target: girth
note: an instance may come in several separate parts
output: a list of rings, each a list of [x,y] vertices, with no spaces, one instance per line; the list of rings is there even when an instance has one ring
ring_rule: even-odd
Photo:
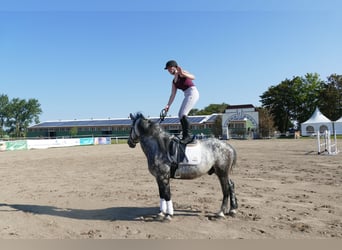
[[[175,178],[175,173],[178,168],[180,165],[180,163],[184,163],[189,161],[186,155],[186,148],[188,144],[185,144],[181,143],[180,138],[176,137],[172,137],[170,143],[168,147],[168,151],[167,155],[169,160],[171,163],[170,176],[171,178]],[[194,144],[195,141],[190,142]]]
[[[173,137],[170,142],[168,149],[168,158],[172,164],[177,164],[177,165],[185,159],[186,155],[185,156],[185,151],[186,145],[181,143],[179,138],[177,137]]]

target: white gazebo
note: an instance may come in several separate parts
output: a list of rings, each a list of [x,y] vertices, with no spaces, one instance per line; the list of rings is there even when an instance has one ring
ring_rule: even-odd
[[[323,115],[318,108],[317,106],[316,109],[313,114],[308,120],[301,124],[301,135],[304,136],[308,136],[313,135],[313,134],[318,132],[322,133],[327,130],[332,132],[332,121]]]

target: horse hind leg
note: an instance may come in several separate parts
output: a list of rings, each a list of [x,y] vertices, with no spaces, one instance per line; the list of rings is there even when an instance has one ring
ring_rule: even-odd
[[[229,191],[228,178],[225,176],[218,176],[218,177],[220,181],[222,191],[223,195],[223,197],[220,211],[218,212],[217,216],[221,217],[225,217],[225,213],[226,215],[228,212],[228,207]]]
[[[220,217],[224,217],[225,215],[229,215],[233,216],[235,215],[237,211],[236,210],[238,207],[237,199],[235,193],[235,185],[233,181],[230,178],[226,177],[219,177],[220,182],[222,190],[223,196],[221,208],[218,214],[216,214]],[[230,206],[228,209],[228,198],[230,202]]]
[[[211,168],[208,172],[207,171],[208,175],[213,175],[211,174],[215,173],[215,169],[216,168],[212,167]]]
[[[229,192],[230,202],[230,208],[229,213],[230,215],[234,215],[236,214],[236,210],[238,207],[237,199],[235,193],[235,185],[233,181],[229,178],[228,179]]]

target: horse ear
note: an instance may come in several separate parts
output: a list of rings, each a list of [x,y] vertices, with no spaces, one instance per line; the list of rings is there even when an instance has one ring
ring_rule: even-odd
[[[134,120],[135,118],[133,114],[131,112],[130,115],[131,120]]]

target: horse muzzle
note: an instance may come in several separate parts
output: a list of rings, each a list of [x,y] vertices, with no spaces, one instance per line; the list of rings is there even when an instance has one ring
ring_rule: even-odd
[[[135,142],[129,138],[127,142],[130,148],[135,148],[136,146],[136,142]]]

